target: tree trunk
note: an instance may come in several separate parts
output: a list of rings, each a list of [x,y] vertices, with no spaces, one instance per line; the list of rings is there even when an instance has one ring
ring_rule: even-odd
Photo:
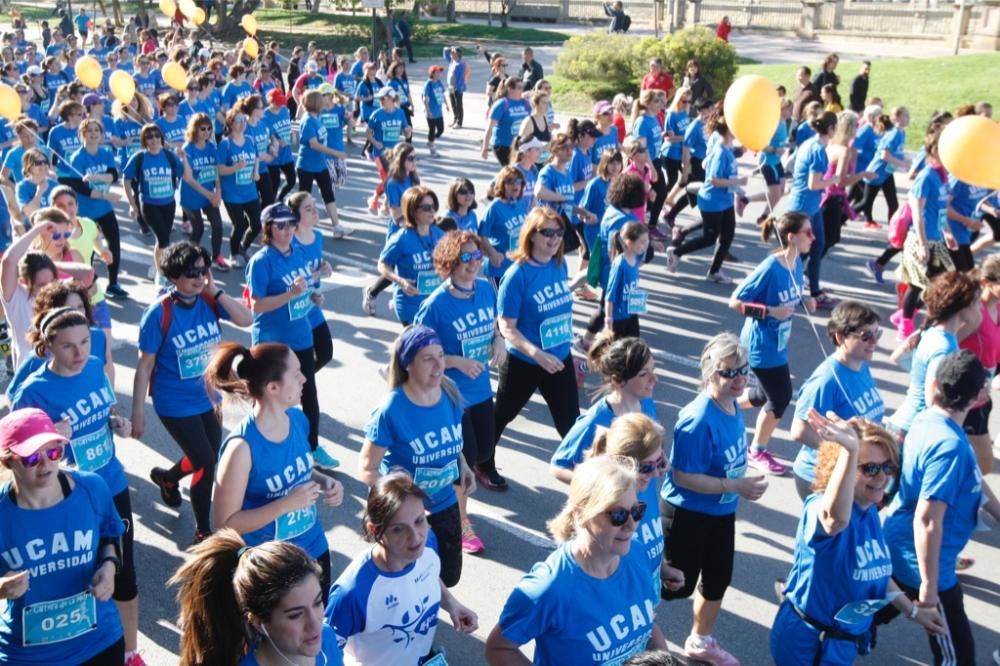
[[[257,9],[260,5],[260,0],[236,0],[229,9],[229,0],[219,0],[218,4],[215,24],[210,28],[213,35],[218,37],[237,29],[243,16],[251,13]]]
[[[112,8],[112,17],[117,27],[122,27],[125,25],[124,16],[121,5],[120,0],[111,0]],[[140,2],[138,11],[144,11],[145,9],[144,4]]]
[[[446,4],[446,21],[452,23],[456,22],[456,15],[455,0],[448,0]]]

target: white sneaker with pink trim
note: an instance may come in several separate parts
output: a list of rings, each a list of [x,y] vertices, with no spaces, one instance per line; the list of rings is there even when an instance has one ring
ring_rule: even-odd
[[[740,666],[740,662],[732,655],[723,649],[714,638],[700,639],[690,635],[685,642],[684,649],[685,656],[691,659],[711,664],[714,666]]]

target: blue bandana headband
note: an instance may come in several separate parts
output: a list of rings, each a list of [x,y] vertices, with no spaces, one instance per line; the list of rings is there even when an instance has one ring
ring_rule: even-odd
[[[431,345],[442,345],[441,341],[434,329],[424,326],[416,325],[408,328],[401,334],[397,350],[397,358],[402,368],[407,368],[413,361],[418,353],[424,348]]]

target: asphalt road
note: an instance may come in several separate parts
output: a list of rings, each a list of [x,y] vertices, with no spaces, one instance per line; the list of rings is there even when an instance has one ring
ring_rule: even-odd
[[[349,185],[338,193],[341,218],[358,229],[350,239],[326,242],[335,273],[328,281],[324,309],[335,339],[333,362],[317,375],[322,408],[321,438],[328,450],[340,460],[346,499],[339,509],[319,508],[332,553],[335,576],[364,548],[359,534],[364,488],[354,477],[366,418],[387,390],[377,370],[388,361],[389,346],[400,328],[388,310],[386,294],[380,299],[378,317],[368,318],[360,308],[361,288],[374,280],[374,265],[384,237],[384,223],[366,212],[364,202],[375,182],[373,167],[358,158],[350,161]],[[548,474],[548,460],[558,441],[545,406],[536,398],[509,428],[499,448],[498,464],[511,484],[507,493],[478,490],[470,502],[470,514],[487,550],[465,558],[462,580],[454,593],[479,614],[480,629],[472,636],[458,636],[443,618],[437,635],[453,665],[483,664],[483,644],[511,588],[533,563],[546,557],[552,545],[543,527],[563,503],[566,489]],[[174,593],[165,582],[183,560],[195,528],[187,500],[179,510],[165,508],[147,474],[151,467],[171,463],[180,453],[156,418],[149,418],[143,441],[119,440],[118,449],[132,487],[141,596],[141,648],[148,664],[175,665],[179,638]],[[769,664],[768,631],[777,608],[771,582],[788,572],[800,504],[790,477],[775,479],[759,503],[741,502],[738,512],[735,571],[714,636],[745,664]],[[646,338],[660,354],[656,397],[660,421],[670,433],[679,408],[691,400],[698,386],[694,364],[706,339],[719,331],[740,329],[741,319],[726,307],[731,288],[705,282],[708,253],[683,260],[679,274],[668,278],[661,258],[643,271],[651,310],[641,321]],[[151,259],[151,241],[139,235],[132,221],[125,221],[123,285],[133,294],[132,302],[112,303],[115,339],[123,343],[115,352],[118,397],[124,414],[130,413],[132,379],[136,358],[137,325],[142,311],[156,296],[145,276]],[[466,127],[447,131],[439,144],[441,158],[426,157],[424,121],[418,117],[416,134],[422,180],[443,195],[452,177],[471,177],[481,195],[498,166],[477,156],[486,102],[481,94],[466,95]],[[876,286],[865,274],[862,260],[877,255],[885,236],[864,230],[855,223],[846,228],[842,244],[825,260],[824,278],[838,297],[860,299],[877,307],[885,320],[895,305],[891,286]],[[1000,543],[997,530],[976,534],[966,553],[976,558],[976,566],[961,576],[982,664],[1000,643],[996,618],[1000,589],[995,575]],[[792,371],[797,388],[830,349],[823,315],[808,317],[797,315],[790,345]],[[911,623],[897,622],[881,632],[873,664],[929,663],[930,654],[924,635]],[[761,211],[757,203],[745,213],[732,252],[743,261],[726,270],[740,279],[770,251],[756,239],[752,222]],[[887,360],[895,336],[884,335],[872,367],[889,410],[899,404],[908,378]],[[657,619],[671,643],[682,643],[690,626],[690,601],[677,601],[660,605]],[[790,461],[798,448],[788,440],[787,415],[774,441],[775,452]],[[235,296],[242,290],[240,273],[217,274],[216,281]],[[246,411],[247,405],[229,405],[225,424],[232,428]],[[593,305],[578,303],[574,309],[576,325],[581,328]],[[420,90],[426,63],[411,68],[413,90]],[[226,337],[248,341],[249,335],[226,324]],[[597,378],[590,377],[580,403],[587,407]],[[996,474],[987,479],[994,488],[1000,487]],[[472,90],[482,90],[481,82],[473,81]]]

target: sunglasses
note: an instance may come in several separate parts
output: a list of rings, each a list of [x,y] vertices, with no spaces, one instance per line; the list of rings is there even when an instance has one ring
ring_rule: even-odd
[[[622,508],[605,511],[605,513],[614,527],[619,527],[624,526],[630,515],[634,522],[639,523],[645,514],[647,506],[645,502],[639,501],[632,508],[628,509]]]
[[[195,279],[206,275],[210,272],[210,268],[207,266],[200,267],[194,267],[182,273],[183,276],[190,279]]]
[[[65,232],[55,232],[50,235],[53,240],[58,240],[69,239],[72,235],[72,231],[67,231]]]
[[[807,229],[800,232],[808,238],[814,239],[815,235],[812,229],[810,228],[811,229]]]
[[[64,454],[64,446],[58,446],[46,450],[44,453],[37,451],[27,456],[20,456],[21,464],[26,468],[33,468],[41,463],[43,455],[51,461],[56,462],[62,459]]]
[[[538,230],[539,234],[546,238],[550,238],[557,237],[562,238],[564,235],[564,230],[560,228],[543,228]]]
[[[416,156],[411,156],[413,155],[406,157],[405,160],[407,162],[416,162]]]
[[[37,160],[32,162],[32,166],[48,166],[48,161],[42,160]]]
[[[878,341],[882,335],[882,328],[878,328],[874,330],[866,330],[852,333],[850,334],[858,338],[865,343],[869,343],[873,341]]]
[[[477,250],[470,252],[462,252],[460,255],[460,259],[461,263],[469,263],[474,261],[478,261],[482,260],[483,256],[483,252],[477,249]]]
[[[201,126],[197,128],[200,131],[209,131],[209,132],[213,130],[213,127],[209,126]]]
[[[512,179],[504,182],[504,186],[515,186],[519,187],[524,185],[525,181],[521,179]]]
[[[726,369],[720,369],[716,371],[716,374],[726,379],[733,379],[738,376],[747,376],[750,371],[749,364],[744,364],[738,368]]]
[[[150,133],[145,136],[146,140],[156,139],[161,140],[163,139],[163,135],[159,133]]]
[[[273,227],[280,231],[284,231],[287,227],[297,227],[299,223],[296,219],[292,221],[277,221],[271,223]]]
[[[638,463],[636,468],[639,474],[649,474],[655,471],[661,471],[666,469],[667,463],[665,456],[661,454],[658,460],[652,463]]]
[[[474,191],[467,189],[460,189],[456,191],[458,195],[474,195]]]
[[[417,206],[418,210],[425,212],[437,212],[437,207],[433,204],[421,204]]]
[[[876,477],[880,472],[890,477],[895,475],[898,469],[897,465],[887,461],[883,463],[864,463],[857,466],[858,471],[864,476],[870,478]]]

